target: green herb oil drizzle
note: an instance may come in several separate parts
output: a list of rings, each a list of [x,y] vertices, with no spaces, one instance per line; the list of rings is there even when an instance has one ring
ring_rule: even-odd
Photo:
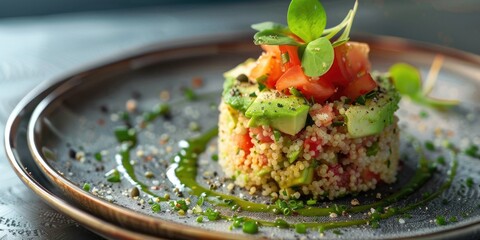
[[[189,189],[193,195],[199,196],[204,194],[208,197],[207,199],[215,205],[225,206],[237,206],[246,211],[253,212],[273,212],[276,206],[272,205],[255,203],[230,195],[217,192],[206,188],[196,182],[198,156],[205,151],[208,144],[218,133],[218,129],[214,128],[197,138],[191,139],[180,143],[181,149],[174,159],[175,163],[172,164],[168,171],[167,175],[170,181],[176,185],[182,185]],[[301,216],[327,216],[331,213],[359,213],[388,206],[410,195],[420,188],[432,175],[432,171],[429,165],[429,161],[422,152],[419,147],[418,150],[420,154],[419,165],[412,179],[400,190],[380,201],[370,204],[352,207],[342,206],[334,206],[326,208],[308,206],[294,211]],[[372,214],[368,219],[362,219],[334,222],[309,222],[303,223],[306,228],[311,229],[311,228],[323,231],[330,229],[369,224],[377,222],[382,219],[386,219],[396,215],[404,214],[411,210],[423,205],[436,198],[451,186],[453,180],[456,174],[458,163],[457,156],[459,151],[453,147],[449,147],[452,157],[451,167],[448,173],[448,178],[438,190],[419,201],[399,209],[393,207],[384,212],[379,212]],[[122,149],[116,156],[119,171],[134,185],[141,189],[141,191],[153,198],[156,198],[161,201],[168,200],[157,195],[150,191],[148,186],[138,180],[135,174],[133,166],[130,161],[130,154],[131,146],[123,144]],[[273,222],[243,217],[244,221],[254,221],[261,226],[274,227],[278,226],[277,221]],[[295,228],[296,224],[290,224],[283,220],[282,228]],[[233,221],[238,218],[220,215],[217,217],[229,221]]]

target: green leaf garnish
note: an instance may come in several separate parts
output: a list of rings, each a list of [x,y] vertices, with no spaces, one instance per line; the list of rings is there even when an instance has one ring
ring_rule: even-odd
[[[410,65],[403,63],[399,63],[392,66],[389,71],[394,81],[396,89],[403,95],[414,96],[421,91],[421,76],[418,70],[414,67]]]
[[[358,6],[358,1],[355,1],[355,3],[353,9],[349,11],[347,15],[341,23],[334,27],[327,29],[324,30],[324,34],[326,38],[331,38],[336,35],[343,29],[345,29],[344,31],[338,39],[334,42],[331,44],[335,47],[345,43],[349,41],[349,35],[350,31]]]
[[[317,0],[292,0],[289,6],[287,16],[288,27],[279,23],[271,22],[264,22],[252,25],[252,28],[258,31],[254,36],[254,43],[258,45],[287,45],[298,46],[298,52],[304,70],[306,75],[312,77],[319,77],[328,71],[332,64],[334,56],[333,48],[349,41],[349,34],[358,5],[356,0],[353,9],[349,11],[347,15],[341,23],[331,28],[325,29],[327,20],[326,13],[321,3]],[[331,40],[340,33],[343,32],[335,41]]]
[[[287,20],[289,28],[294,34],[298,36],[306,42],[310,42],[318,38],[320,38],[326,26],[326,22],[327,18],[326,13],[321,3],[317,0],[292,0],[289,6],[287,16]]]
[[[292,45],[297,46],[301,44],[296,41],[296,40],[286,34],[274,29],[267,29],[256,33],[254,36],[254,43],[257,45]]]
[[[304,69],[304,73],[308,76],[313,77],[324,75],[323,74],[328,71],[333,63],[334,57],[334,50],[330,42],[327,38],[322,37],[315,40],[309,43],[306,48],[303,54],[302,59],[302,65]]]
[[[414,67],[408,64],[404,63],[397,63],[390,67],[389,73],[393,80],[395,86],[399,93],[410,98],[414,102],[426,106],[442,110],[450,108],[455,106],[459,104],[459,100],[450,100],[438,99],[430,97],[425,93],[426,91],[422,90],[422,84],[420,72]]]

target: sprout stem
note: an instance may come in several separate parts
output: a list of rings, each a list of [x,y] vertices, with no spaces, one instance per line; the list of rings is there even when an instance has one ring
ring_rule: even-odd
[[[423,93],[424,95],[428,95],[432,90],[436,82],[438,75],[443,63],[444,57],[443,55],[437,54],[434,58],[429,72],[427,76],[425,84],[423,89]]]

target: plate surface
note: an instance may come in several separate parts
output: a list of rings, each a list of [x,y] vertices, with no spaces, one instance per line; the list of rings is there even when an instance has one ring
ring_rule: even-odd
[[[53,89],[58,85],[55,84],[43,84],[27,95],[15,108],[11,114],[6,125],[5,138],[4,140],[6,152],[11,165],[18,177],[36,194],[49,205],[96,233],[108,239],[159,239],[161,238],[151,236],[122,228],[103,219],[89,213],[84,210],[77,204],[62,193],[61,189],[51,184],[35,163],[29,151],[26,137],[28,122],[35,106]],[[91,232],[86,232],[77,231],[76,237],[85,238],[92,238]]]
[[[178,142],[198,135],[216,126],[218,114],[216,108],[219,102],[223,82],[222,73],[249,57],[258,57],[259,48],[252,45],[249,37],[241,40],[216,39],[184,47],[175,47],[151,52],[123,60],[78,74],[66,80],[41,102],[34,112],[29,126],[28,139],[31,151],[37,163],[51,181],[90,212],[115,223],[122,227],[154,235],[164,235],[169,237],[240,238],[252,238],[238,230],[228,230],[231,223],[224,221],[197,223],[193,214],[179,215],[171,210],[167,203],[161,203],[161,212],[154,213],[148,203],[148,196],[142,191],[137,199],[130,196],[133,175],[156,195],[163,196],[168,193],[175,197],[171,190],[175,187],[168,178],[170,162],[179,150]],[[445,98],[454,98],[462,101],[461,105],[449,112],[436,112],[416,106],[404,100],[398,114],[404,138],[402,142],[403,164],[397,183],[356,196],[362,203],[375,202],[377,193],[388,194],[403,187],[412,175],[416,167],[418,155],[407,143],[406,136],[412,135],[422,141],[430,139],[440,147],[442,140],[448,139],[463,149],[472,144],[480,145],[479,135],[480,111],[478,105],[480,85],[480,61],[478,57],[452,50],[430,47],[397,39],[376,37],[361,39],[370,43],[372,64],[377,71],[386,71],[391,64],[401,61],[415,65],[426,75],[434,56],[439,52],[446,57],[433,95]],[[329,231],[325,232],[326,237],[352,239],[350,238],[374,239],[421,237],[427,238],[462,237],[479,237],[480,209],[478,204],[480,177],[480,160],[461,155],[458,173],[451,187],[438,198],[419,208],[411,211],[411,218],[402,219],[401,224],[397,216],[382,221],[378,229],[362,226],[341,229],[341,235]],[[105,173],[113,169],[121,169],[117,155],[120,146],[117,142],[114,133],[116,127],[127,125],[137,128],[137,145],[131,152],[129,164],[133,164],[133,174],[123,174],[121,182],[113,183],[106,181]],[[197,181],[204,185],[218,185],[218,191],[225,191],[229,180],[224,181],[222,172],[211,158],[217,144],[212,140],[207,151],[200,156]],[[439,188],[447,177],[448,165],[439,164],[437,173],[418,191],[395,205],[404,206],[419,200],[424,192],[432,192]],[[144,112],[150,111],[159,103],[169,103],[172,117],[158,119],[146,125],[142,124]],[[303,237],[292,230],[262,227],[256,237],[279,238],[289,238]],[[286,220],[293,223],[304,221],[341,221],[350,218],[345,216],[336,219],[289,216]],[[271,214],[250,213],[243,211],[241,215],[273,221],[278,216]],[[458,219],[443,226],[435,225],[435,218],[439,215]],[[337,204],[349,204],[351,196],[342,199],[323,202],[322,206]],[[197,100],[189,101],[185,95],[186,88],[194,90]],[[434,159],[445,152],[437,151],[428,152],[428,157]],[[250,201],[269,202],[269,198],[247,197]],[[319,237],[318,231],[309,231],[306,237]],[[471,178],[474,186],[466,187],[466,178]],[[82,189],[86,182],[91,186],[90,192]],[[236,194],[249,195],[241,189],[235,189]],[[423,110],[429,116],[423,119],[418,116]],[[135,109],[132,113],[124,114],[126,108],[133,109],[133,104]],[[218,208],[227,215],[234,214],[228,210]],[[363,214],[356,214],[352,218],[362,218]],[[186,189],[179,190],[188,195]]]

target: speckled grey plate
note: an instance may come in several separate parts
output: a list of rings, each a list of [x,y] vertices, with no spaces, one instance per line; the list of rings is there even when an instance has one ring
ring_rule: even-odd
[[[158,119],[139,132],[137,148],[132,152],[132,160],[137,177],[160,196],[173,187],[167,178],[168,164],[178,150],[178,141],[200,134],[188,128],[193,123],[198,123],[201,128],[200,133],[216,126],[218,113],[215,107],[219,102],[223,80],[222,73],[249,57],[257,57],[260,49],[251,43],[250,37],[203,40],[191,45],[155,50],[77,74],[67,79],[40,103],[33,113],[29,126],[28,139],[31,152],[38,165],[49,179],[91,213],[109,220],[122,227],[154,235],[182,238],[210,238],[233,239],[259,237],[289,239],[299,237],[318,238],[320,233],[311,230],[305,235],[300,235],[291,230],[262,227],[257,235],[247,235],[238,230],[228,230],[231,223],[220,221],[197,224],[193,215],[181,216],[168,210],[168,204],[163,204],[161,213],[153,213],[148,204],[128,197],[128,191],[133,185],[125,178],[119,183],[108,183],[104,175],[106,171],[118,167],[115,157],[118,147],[113,132],[115,126],[124,125],[118,113],[125,110],[126,101],[136,99],[138,112],[130,115],[130,123],[135,126],[142,120],[142,112],[150,110],[161,101],[159,96],[162,91],[169,91],[172,117]],[[472,143],[479,145],[479,122],[480,58],[466,53],[385,37],[365,37],[361,40],[370,43],[372,64],[377,71],[384,71],[395,62],[404,61],[419,67],[425,75],[435,55],[439,53],[446,57],[433,96],[460,99],[463,103],[452,111],[443,113],[425,110],[406,101],[402,102],[398,115],[404,136],[413,135],[422,140],[429,139],[440,133],[463,148]],[[411,212],[412,218],[405,219],[405,224],[400,224],[398,216],[382,221],[379,229],[363,226],[341,229],[341,236],[328,231],[323,238],[358,239],[425,238],[478,238],[480,225],[479,189],[480,177],[480,160],[461,155],[459,172],[451,188],[436,199],[424,206]],[[418,156],[406,142],[402,140],[403,165],[397,183],[357,196],[362,203],[377,201],[374,196],[380,193],[384,196],[402,187],[414,172]],[[211,142],[209,150],[200,156],[198,181],[203,184],[213,184],[223,176],[217,164],[210,159],[215,150],[215,141]],[[417,201],[423,193],[433,191],[441,185],[449,168],[445,166],[439,166],[439,171],[416,193],[397,203],[400,206]],[[196,78],[203,78],[203,86],[194,90],[199,98],[195,101],[187,101],[182,92],[185,87],[192,88],[192,81]],[[458,221],[438,227],[433,220],[439,215],[458,217]],[[333,221],[327,217],[315,218],[292,216],[284,218],[289,222],[312,221]],[[273,221],[276,215],[241,212],[242,215]],[[349,196],[332,202],[326,201],[323,206],[334,204],[349,204]],[[83,183],[90,183],[96,190],[88,192],[82,190]],[[465,187],[466,177],[471,177],[475,184],[470,188]],[[101,162],[96,161],[93,155],[98,152],[105,153]],[[146,170],[154,173],[153,180],[143,177]],[[419,117],[420,111],[426,111],[430,117],[423,119]],[[428,152],[429,158],[435,158],[442,152]],[[270,201],[266,198],[255,197],[251,201]],[[341,221],[350,218],[346,216],[332,220]],[[448,200],[448,205],[441,204],[443,199]],[[362,213],[351,218],[363,218]],[[222,209],[225,214],[233,214],[228,210]],[[217,191],[226,191],[223,185]],[[243,191],[236,188],[237,195]]]
[[[62,190],[55,185],[51,184],[35,163],[29,151],[26,137],[28,123],[33,110],[40,101],[58,85],[56,84],[42,84],[26,96],[15,108],[12,112],[6,124],[4,143],[7,156],[13,169],[18,176],[25,184],[29,188],[49,205],[96,233],[102,235],[97,237],[100,239],[104,238],[111,239],[161,239],[157,237],[122,228],[88,212],[83,209],[66,195],[62,194]],[[73,235],[66,234],[62,236],[74,236],[80,239],[94,239],[93,233],[83,230],[79,230],[74,232],[69,232]]]

